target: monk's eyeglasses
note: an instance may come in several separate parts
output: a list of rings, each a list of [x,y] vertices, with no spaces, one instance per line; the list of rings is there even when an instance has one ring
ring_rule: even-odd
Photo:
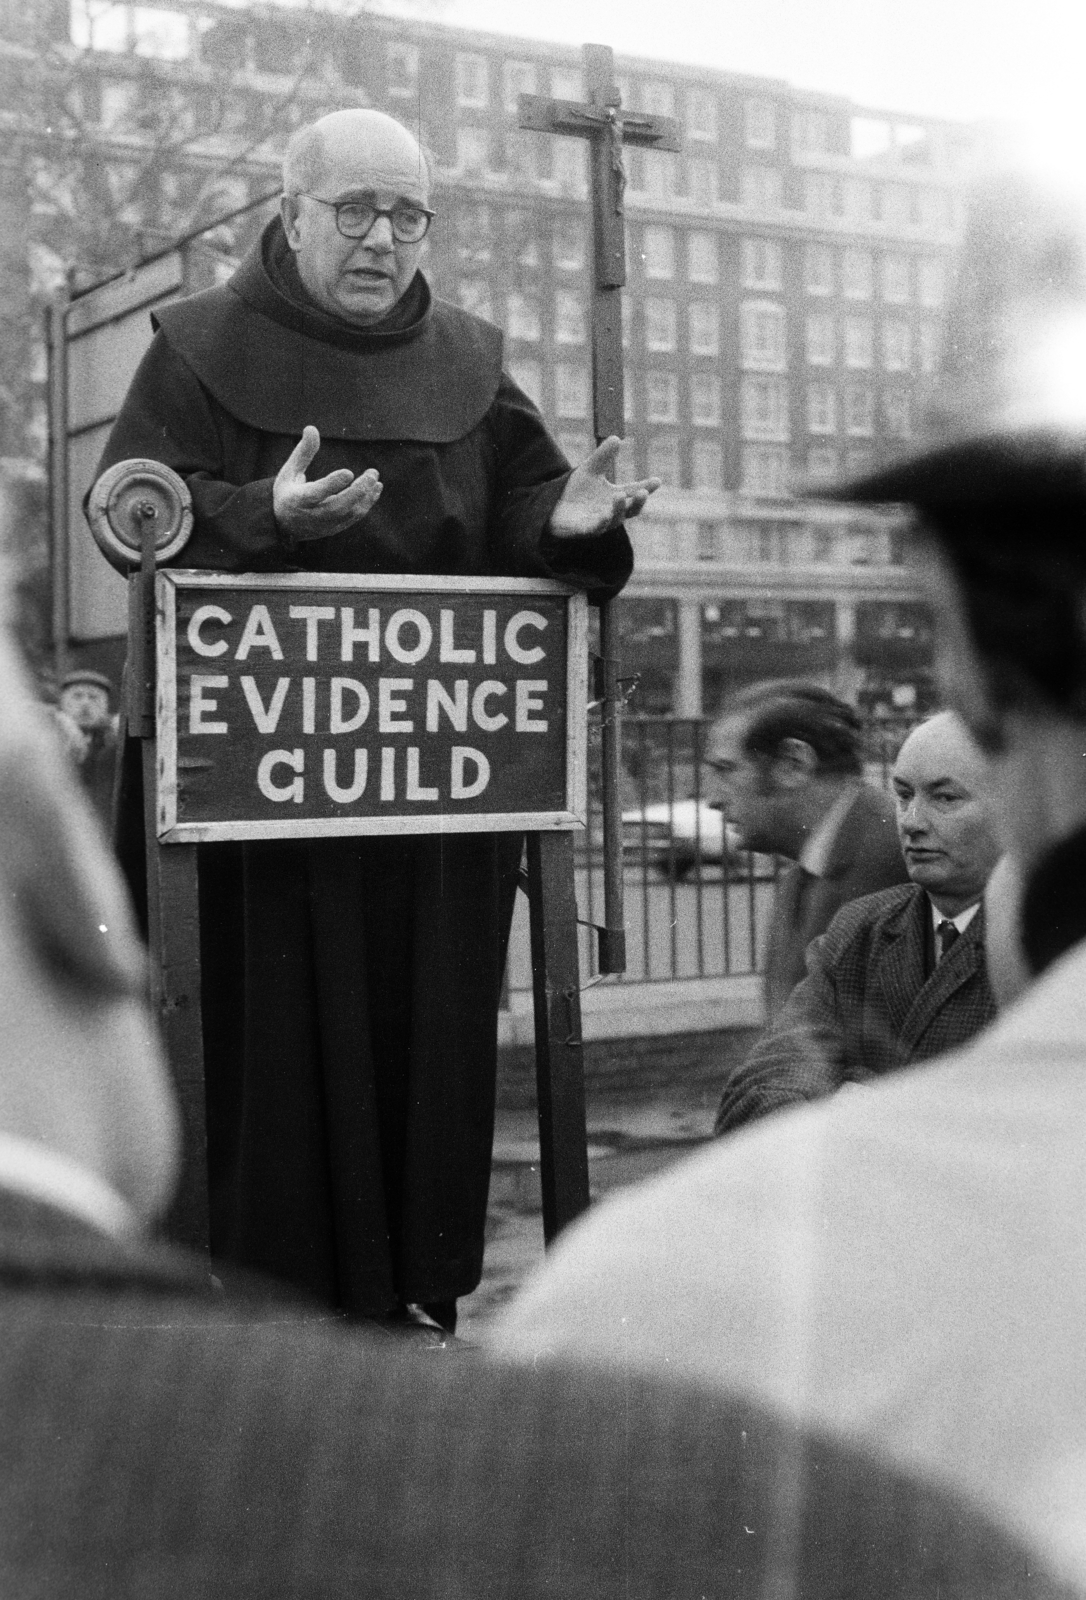
[[[337,229],[343,237],[357,240],[365,239],[380,216],[389,218],[394,239],[403,243],[418,243],[425,237],[435,212],[424,207],[400,202],[391,208],[381,208],[363,201],[333,201],[302,191],[309,198],[334,210]]]

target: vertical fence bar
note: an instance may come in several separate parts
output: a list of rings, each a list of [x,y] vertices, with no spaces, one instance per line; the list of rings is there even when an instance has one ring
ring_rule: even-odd
[[[68,655],[71,627],[68,441],[69,416],[67,339],[66,330],[67,302],[62,300],[49,305],[46,314],[46,332],[48,359],[48,421],[51,617],[53,668],[59,686],[68,668]]]

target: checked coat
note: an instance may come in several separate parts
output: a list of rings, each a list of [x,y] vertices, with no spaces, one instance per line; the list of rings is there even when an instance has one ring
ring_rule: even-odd
[[[843,907],[807,952],[807,977],[796,987],[773,1025],[726,1084],[715,1124],[718,1135],[785,1106],[828,1095],[845,1083],[859,1083],[959,1048],[996,1017],[984,960],[984,911],[982,907],[942,961],[932,967],[929,899],[924,890],[910,883],[866,896]]]
[[[1082,1591],[1037,1572],[1037,1562],[1006,1529],[915,1475],[881,1465],[770,1416],[753,1400],[738,1401],[657,1375],[613,1375],[559,1361],[525,1371],[472,1356],[353,1335],[329,1315],[313,1317],[268,1300],[231,1301],[212,1288],[205,1264],[163,1249],[116,1244],[62,1213],[0,1191],[0,1591],[9,1600],[551,1600],[753,1600],[779,1585],[783,1558],[795,1600],[839,1600],[845,1592],[876,1594],[883,1600],[1019,1600],[1022,1571],[1032,1567],[1029,1600],[1082,1600]]]

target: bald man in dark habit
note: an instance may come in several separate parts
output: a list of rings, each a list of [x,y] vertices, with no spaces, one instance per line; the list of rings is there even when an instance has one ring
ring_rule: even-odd
[[[152,456],[180,472],[192,492],[196,527],[181,564],[215,570],[542,576],[576,584],[597,602],[618,592],[633,566],[624,520],[639,513],[658,481],[608,482],[619,441],[610,439],[572,473],[534,406],[503,370],[500,330],[433,297],[420,266],[432,212],[428,162],[414,138],[395,120],[374,111],[337,111],[295,136],[286,155],[281,210],[229,283],[156,311],[158,332],[133,382],[101,463]],[[479,1282],[493,1129],[497,1004],[520,851],[519,837],[464,834],[202,846],[201,897],[213,1254],[275,1275],[356,1316],[398,1320],[426,1315],[451,1330],[458,1300]]]

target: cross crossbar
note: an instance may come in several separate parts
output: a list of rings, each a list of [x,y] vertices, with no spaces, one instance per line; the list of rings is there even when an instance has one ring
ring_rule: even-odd
[[[518,124],[523,130],[592,138],[609,134],[612,125],[621,127],[622,144],[675,152],[682,149],[681,128],[677,119],[621,109],[611,104],[601,106],[526,94],[521,94],[518,101]]]

